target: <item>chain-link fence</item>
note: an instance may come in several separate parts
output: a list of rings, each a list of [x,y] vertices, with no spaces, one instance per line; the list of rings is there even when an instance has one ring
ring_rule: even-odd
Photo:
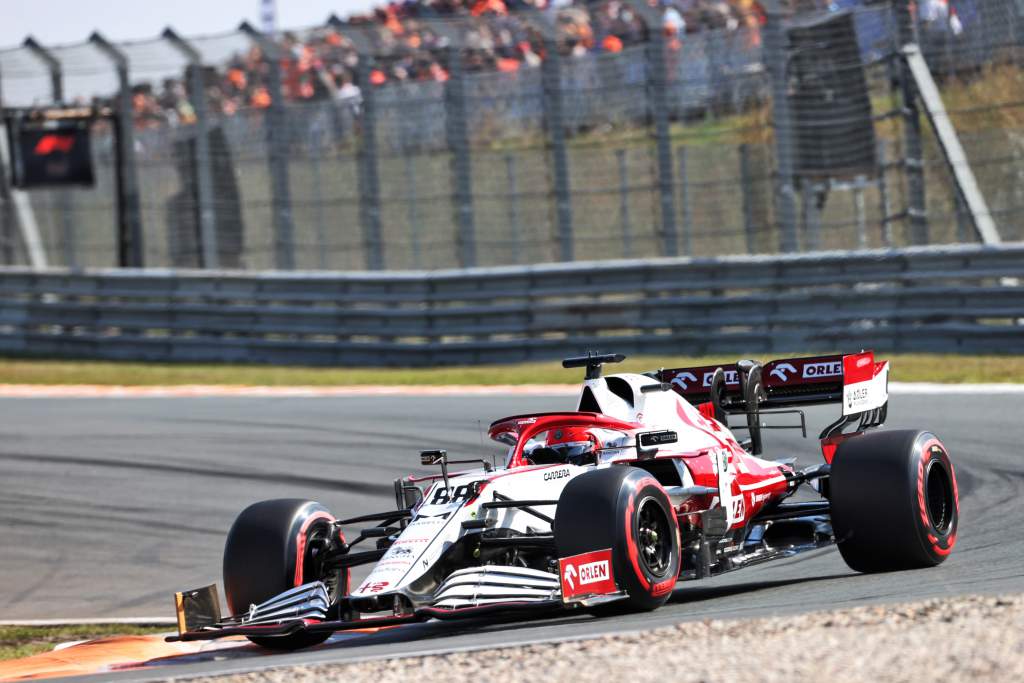
[[[341,23],[265,37],[249,28],[213,37],[183,38],[169,31],[158,40],[113,45],[114,57],[99,36],[82,45],[48,49],[35,44],[0,52],[0,83],[5,107],[41,106],[119,91],[117,58],[125,69],[132,140],[128,164],[118,158],[109,120],[94,124],[95,188],[28,192],[18,212],[17,191],[6,193],[0,228],[0,262],[21,264],[28,259],[18,223],[30,211],[50,265],[107,266],[119,264],[117,173],[132,174],[137,214],[144,266],[265,269],[423,269],[667,255],[713,255],[976,241],[928,123],[916,111],[898,53],[903,42],[920,42],[1003,238],[1020,240],[1024,214],[1024,9],[1018,0],[926,0],[799,12],[779,10],[690,33],[661,9],[615,2],[631,12],[608,24],[610,3],[592,3],[555,12],[408,22],[401,26]],[[843,48],[838,38],[842,16],[849,16],[854,41]],[[821,36],[834,45],[821,71]],[[860,95],[841,95],[843,87],[860,82]]]

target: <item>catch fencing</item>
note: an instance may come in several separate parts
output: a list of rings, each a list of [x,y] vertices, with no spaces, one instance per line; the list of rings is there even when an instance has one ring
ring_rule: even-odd
[[[1019,96],[1024,78],[1022,6],[1016,0],[949,0],[954,12],[938,15],[924,10],[945,3],[917,2],[911,33],[902,35],[897,16],[909,6],[900,0],[853,7],[859,54],[843,57],[866,74],[875,139],[851,141],[850,155],[871,143],[874,164],[844,178],[793,177],[791,152],[781,146],[777,99],[797,57],[771,34],[794,19],[779,9],[762,25],[665,36],[661,14],[635,2],[644,39],[613,50],[567,50],[558,22],[528,13],[507,17],[511,31],[543,36],[535,47],[546,59],[521,62],[512,72],[478,68],[479,45],[499,38],[481,19],[419,22],[446,40],[431,53],[445,69],[443,80],[378,80],[375,75],[414,60],[364,27],[338,23],[266,37],[251,30],[188,39],[170,33],[158,40],[118,44],[136,97],[133,163],[145,266],[341,270],[434,269],[597,259],[750,254],[975,242],[934,140],[915,123],[898,88],[897,47],[906,38],[918,39],[936,76],[1004,241],[1024,239],[1024,103]],[[49,263],[77,267],[115,267],[118,253],[113,139],[105,123],[95,125],[96,189],[29,193]],[[5,106],[44,105],[118,87],[113,61],[92,42],[46,50],[57,70],[47,70],[34,47],[0,51],[0,76]],[[254,70],[237,75],[289,90],[291,73],[278,67],[304,45],[331,45],[331,39],[351,44],[359,62],[343,65],[356,81],[300,100],[271,95],[269,105],[227,102],[219,90],[204,110],[194,93],[221,88],[238,63],[256,60]],[[0,216],[0,263],[26,263],[6,201]],[[212,221],[217,243],[203,252],[203,221]],[[795,143],[818,122],[797,122]],[[605,3],[593,3],[589,21],[596,27]],[[197,144],[199,128],[212,130],[206,150]]]
[[[983,352],[1024,353],[1024,287],[1024,243],[999,247],[959,246],[775,256],[655,259],[381,274],[265,273],[258,277],[243,274],[120,269],[88,271],[0,268],[0,354],[109,359],[356,366],[423,366],[547,360],[591,350],[652,354],[765,354],[874,348],[880,351]]]

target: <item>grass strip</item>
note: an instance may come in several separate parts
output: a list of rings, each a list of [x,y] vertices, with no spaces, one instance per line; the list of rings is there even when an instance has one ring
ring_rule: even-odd
[[[122,624],[91,624],[85,625],[35,626],[0,626],[0,660],[17,659],[52,650],[57,644],[112,636],[157,634],[172,631],[173,627],[167,625],[153,626]]]
[[[576,384],[582,379],[582,370],[563,370],[558,361],[525,363],[508,365],[417,368],[290,367],[258,365],[173,364],[25,359],[0,359],[0,384],[141,386],[220,385],[253,386],[467,385]],[[1024,383],[1024,356],[968,356],[937,354],[878,354],[878,358],[892,361],[891,380],[905,382],[978,383]],[[735,356],[688,357],[684,356],[637,356],[615,367],[615,371],[646,371],[664,367],[728,364],[738,360]],[[772,354],[776,359],[788,354]]]

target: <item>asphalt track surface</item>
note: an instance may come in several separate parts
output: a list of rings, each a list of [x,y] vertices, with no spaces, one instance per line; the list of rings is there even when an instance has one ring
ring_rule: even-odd
[[[321,501],[340,516],[392,508],[392,479],[423,470],[418,463],[419,449],[445,447],[456,457],[501,452],[485,442],[480,429],[498,416],[571,407],[572,397],[482,397],[75,399],[0,399],[0,619],[76,617],[172,616],[171,593],[219,581],[222,541],[235,515],[251,501],[279,497],[302,497]],[[744,570],[706,581],[680,584],[669,604],[652,613],[600,619],[584,614],[515,621],[430,623],[343,639],[303,653],[178,664],[166,668],[103,675],[102,679],[137,680],[369,657],[394,656],[589,636],[648,628],[696,619],[761,616],[958,594],[1023,592],[1024,580],[1024,437],[1019,395],[892,395],[889,428],[929,428],[945,441],[955,461],[961,499],[960,538],[954,554],[939,568],[870,576],[850,572],[836,552],[828,550]],[[801,465],[820,462],[813,436],[839,409],[833,406],[808,412],[812,438],[804,442],[796,432],[768,432],[768,457],[800,456]]]

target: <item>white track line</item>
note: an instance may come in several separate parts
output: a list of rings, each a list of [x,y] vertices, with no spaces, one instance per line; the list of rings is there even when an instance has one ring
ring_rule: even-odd
[[[374,385],[326,387],[314,386],[245,386],[223,385],[135,386],[0,384],[0,397],[7,398],[148,398],[203,397],[295,397],[299,398],[336,397],[400,396],[415,397],[539,395],[558,396],[572,396],[578,393],[578,387],[570,385],[489,385],[410,386],[406,385],[378,386]]]
[[[83,625],[106,625],[110,624],[131,625],[176,626],[177,622],[175,618],[159,617],[113,617],[109,618],[82,618],[50,619],[22,620],[0,620],[0,626],[31,627],[74,626]]]
[[[375,385],[326,387],[314,386],[246,386],[222,385],[134,386],[0,384],[0,398],[175,398],[242,397],[299,398],[391,396],[412,397],[503,396],[576,396],[580,388],[576,385],[538,384],[516,385],[462,385],[418,386],[402,385],[380,386]],[[988,394],[1024,394],[1024,384],[959,384],[890,382],[889,392],[897,395]]]
[[[1024,384],[1000,383],[979,384],[933,383],[913,383],[891,382],[889,386],[889,392],[896,394],[916,394],[920,395],[931,394],[1019,394],[1024,393]]]

